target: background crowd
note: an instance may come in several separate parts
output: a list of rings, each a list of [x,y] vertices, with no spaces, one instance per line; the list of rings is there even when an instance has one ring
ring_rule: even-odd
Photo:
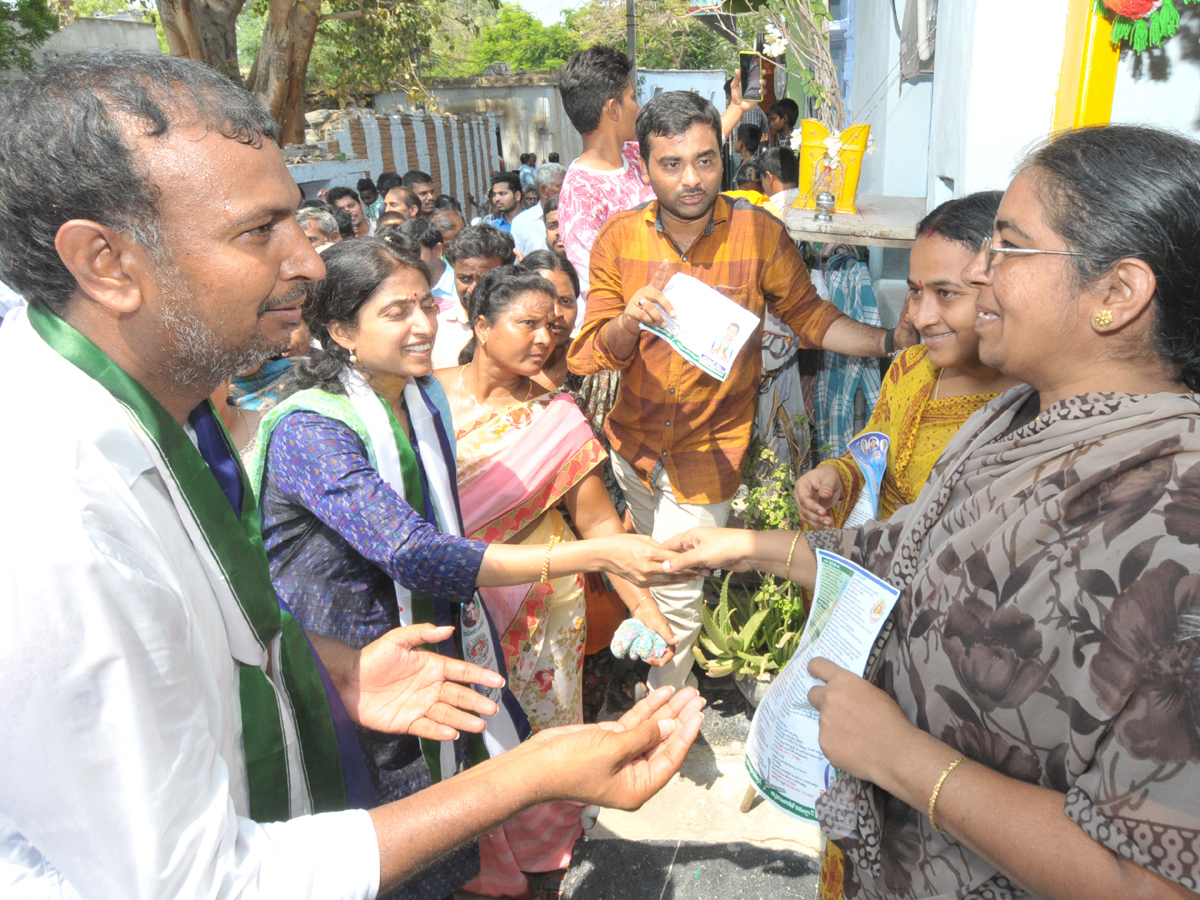
[[[839,247],[817,250],[818,279],[781,221],[798,196],[794,101],[759,110],[732,79],[725,111],[690,92],[664,92],[639,109],[626,55],[599,45],[574,56],[561,71],[562,101],[585,149],[568,167],[522,153],[519,169],[492,175],[488,215],[471,223],[425,172],[389,173],[278,206],[262,240],[286,239],[294,288],[261,300],[260,317],[293,312],[268,352],[217,355],[182,325],[177,287],[141,288],[163,312],[146,331],[209,360],[150,365],[131,380],[183,384],[174,422],[147,427],[156,450],[174,510],[186,496],[218,567],[202,552],[190,576],[218,585],[212,607],[254,621],[219,532],[245,534],[279,630],[302,660],[348,648],[362,655],[423,622],[424,664],[480,689],[454,692],[434,727],[355,713],[344,722],[357,743],[327,743],[347,785],[335,802],[281,805],[277,820],[351,806],[356,766],[366,806],[465,821],[426,854],[399,858],[385,846],[396,820],[373,818],[381,861],[358,895],[441,898],[461,889],[492,897],[559,897],[574,845],[606,791],[556,783],[531,795],[489,776],[549,748],[589,761],[603,740],[643,730],[643,747],[608,764],[601,786],[636,764],[654,764],[638,799],[676,768],[697,729],[692,670],[707,571],[756,569],[813,588],[816,548],[834,549],[904,590],[862,677],[816,660],[822,748],[838,771],[818,811],[826,834],[823,897],[1187,896],[1200,887],[1200,647],[1196,579],[1200,321],[1200,147],[1176,136],[1133,127],[1073,131],[1029,155],[1006,192],[983,192],[942,204],[917,225],[901,325],[885,331],[864,304],[860,273]],[[787,386],[777,345],[791,367],[800,348],[884,372],[867,427],[891,438],[878,520],[843,530],[864,478],[851,457],[837,453],[798,478],[794,496],[803,531],[725,529],[766,393],[825,420],[837,415],[810,404],[847,380],[826,372],[823,392]],[[100,245],[120,240],[93,209],[54,226],[65,269],[49,312],[38,277],[10,258],[5,277],[34,304],[1,333],[23,366],[48,345],[130,409],[151,408],[107,363],[138,358],[114,320],[142,309],[120,285],[151,277]],[[711,378],[645,330],[676,314],[664,286],[677,272],[694,276],[764,321],[761,339],[736,357],[725,380]],[[184,90],[168,118],[219,125],[213,171],[260,165],[262,181],[291,198],[295,185],[255,154],[273,137],[260,111],[184,67],[153,73]],[[30,878],[58,876],[34,826],[43,807],[15,788],[10,773],[0,783],[1,837]],[[212,530],[178,463],[195,444],[224,499]],[[50,828],[45,847],[62,846],[74,877],[104,869],[65,832]],[[106,64],[80,65],[74,78],[152,102]],[[130,555],[109,535],[86,537],[118,586]],[[17,594],[40,595],[34,552],[11,556]],[[21,710],[13,721],[42,741],[60,736],[54,718]],[[237,804],[220,791],[201,818],[219,833]],[[461,807],[486,792],[512,793],[509,804],[467,817]],[[617,726],[574,731],[609,705],[631,710]],[[222,669],[198,704],[211,713],[234,678]],[[341,667],[326,660],[307,675],[310,689],[337,682]],[[7,608],[14,647],[31,626]],[[302,732],[306,705],[288,682],[289,702]],[[248,825],[250,840],[269,869],[268,840]],[[18,209],[16,188],[0,185],[0,208]],[[232,767],[254,788],[256,757]],[[133,863],[145,881],[165,878],[153,863]],[[223,732],[216,757],[242,759]],[[125,808],[139,814],[139,788],[126,786]],[[244,726],[251,696],[263,683],[240,687]],[[54,562],[78,586],[90,572]],[[0,545],[14,555],[29,542],[11,534]],[[247,653],[241,667],[275,679]],[[642,668],[615,659],[636,647]],[[7,654],[5,679],[23,676]]]

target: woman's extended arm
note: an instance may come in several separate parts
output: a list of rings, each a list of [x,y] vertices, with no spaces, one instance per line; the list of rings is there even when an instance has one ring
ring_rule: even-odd
[[[584,572],[602,571],[642,586],[677,582],[687,578],[665,568],[666,561],[674,558],[674,554],[647,537],[620,532],[615,535],[559,544],[550,549],[549,577],[557,577]],[[478,577],[478,586],[499,586],[520,584],[539,581],[549,545],[514,545],[494,543],[487,545]]]
[[[721,569],[742,572],[756,570],[786,578],[808,589],[814,588],[816,573],[816,557],[800,531],[755,531],[747,529],[715,528],[694,528],[668,539],[662,546],[681,555],[666,564],[673,573],[693,573]]]
[[[287,416],[275,429],[269,451],[268,476],[292,502],[302,505],[349,542],[354,549],[408,589],[429,592],[438,591],[452,600],[466,600],[477,586],[515,585],[539,580],[546,555],[546,546],[514,546],[484,543],[443,533],[423,518],[386,483],[370,463],[361,440],[349,427],[314,413],[297,412]],[[602,571],[618,574],[640,584],[677,582],[680,576],[665,572],[663,562],[673,556],[647,537],[620,535],[608,538],[556,546],[551,553],[550,574],[555,577],[585,571]]]
[[[935,807],[935,822],[1037,898],[1092,900],[1096,898],[1197,898],[1195,893],[1119,856],[1091,838],[1064,813],[1065,794],[1009,777],[970,760],[953,769],[942,784]],[[873,783],[925,815],[934,786],[946,768],[963,754],[912,724],[891,697],[872,684],[827,660],[817,659],[810,664],[810,674],[827,682],[811,690],[808,698],[820,712],[820,746],[832,764],[843,771]]]

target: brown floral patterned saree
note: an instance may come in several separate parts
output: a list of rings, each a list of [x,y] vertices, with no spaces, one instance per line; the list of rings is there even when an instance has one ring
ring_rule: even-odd
[[[904,590],[873,652],[867,677],[894,697],[912,722],[977,761],[1009,776],[1065,793],[1065,813],[1091,837],[1119,854],[1193,890],[1200,890],[1200,396],[1088,394],[1060,402],[1027,424],[1011,427],[1032,389],[1022,385],[1001,396],[970,418],[949,445],[915,503],[861,529],[808,534],[810,544],[844,554]],[[842,776],[817,808],[823,825],[833,830],[833,800],[844,797],[853,811],[853,838],[837,839],[845,855],[845,896],[856,898],[1019,898],[1029,896],[953,837],[936,834],[922,814],[865,782]]]

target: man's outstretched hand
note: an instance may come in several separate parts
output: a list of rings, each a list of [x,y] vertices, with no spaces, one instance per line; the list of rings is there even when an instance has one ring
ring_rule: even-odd
[[[436,644],[452,636],[453,628],[420,624],[393,629],[359,651],[315,635],[309,636],[326,665],[352,719],[367,728],[388,733],[402,733],[433,740],[453,740],[459,731],[482,732],[485,724],[479,716],[491,716],[499,710],[496,704],[468,686],[473,683],[497,689],[505,683],[498,674],[469,663],[419,649],[424,644]]]
[[[552,779],[549,794],[583,803],[634,811],[661,789],[679,769],[700,731],[704,701],[692,687],[673,694],[670,688],[659,688],[636,705],[617,722],[561,727],[540,732],[521,748],[556,762],[547,777]]]

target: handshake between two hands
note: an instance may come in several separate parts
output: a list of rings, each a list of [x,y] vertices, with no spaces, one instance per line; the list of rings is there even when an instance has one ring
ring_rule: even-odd
[[[714,569],[746,571],[751,568],[750,556],[754,532],[742,529],[698,527],[680,533],[661,543],[642,535],[623,535],[617,538],[623,545],[616,561],[617,570],[612,572],[641,586],[686,582],[708,576]]]

